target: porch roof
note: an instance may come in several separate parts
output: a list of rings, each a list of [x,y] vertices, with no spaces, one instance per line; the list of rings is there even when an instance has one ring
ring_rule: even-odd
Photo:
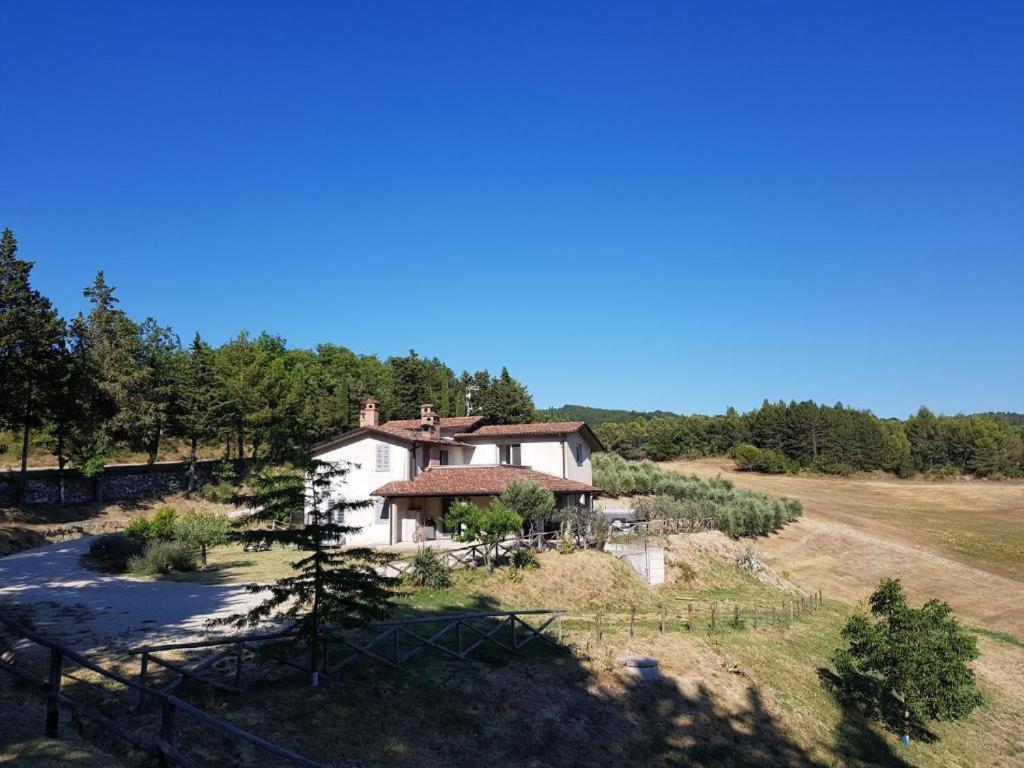
[[[534,482],[555,493],[598,493],[598,489],[588,484],[536,471],[527,467],[503,465],[499,466],[456,465],[430,467],[412,480],[391,482],[373,491],[371,495],[387,497],[498,495],[511,481]]]

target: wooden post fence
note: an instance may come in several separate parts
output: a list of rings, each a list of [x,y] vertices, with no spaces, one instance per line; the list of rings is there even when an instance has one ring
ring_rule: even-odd
[[[46,716],[45,733],[48,738],[59,738],[60,701],[61,685],[63,670],[63,653],[57,648],[53,646],[50,650],[50,663],[46,705]]]

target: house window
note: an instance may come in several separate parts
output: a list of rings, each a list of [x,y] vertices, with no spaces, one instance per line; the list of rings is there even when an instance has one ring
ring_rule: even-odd
[[[378,497],[373,500],[377,521],[387,521],[390,517],[390,505],[385,498]]]
[[[577,464],[583,464],[583,452],[581,444],[575,444],[575,456]]]
[[[440,456],[439,458],[441,466],[445,466],[449,464],[449,454],[448,450],[440,450]]]
[[[385,472],[390,471],[390,446],[386,444],[378,444],[376,447],[376,472]]]
[[[506,465],[520,466],[522,464],[521,459],[521,444],[500,445],[499,463]]]

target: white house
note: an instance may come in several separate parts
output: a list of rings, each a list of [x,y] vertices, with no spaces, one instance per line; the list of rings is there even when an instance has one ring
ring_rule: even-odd
[[[360,412],[360,426],[314,448],[313,457],[326,462],[345,462],[354,466],[335,491],[345,500],[372,500],[372,507],[347,513],[344,522],[363,529],[347,538],[346,544],[381,545],[411,542],[418,526],[427,538],[449,537],[443,520],[450,504],[457,499],[468,499],[483,507],[511,481],[534,481],[552,491],[560,505],[590,505],[597,490],[592,484],[591,452],[603,449],[599,440],[585,422],[554,422],[517,425],[485,425],[479,416],[440,418],[430,404],[421,405],[421,419],[379,422],[379,405],[373,398],[365,399]]]

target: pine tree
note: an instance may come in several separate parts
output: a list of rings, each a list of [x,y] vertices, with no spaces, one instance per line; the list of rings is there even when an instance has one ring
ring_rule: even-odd
[[[403,357],[393,357],[388,360],[388,364],[394,371],[394,411],[390,414],[391,418],[404,419],[411,419],[419,417],[419,406],[429,401],[429,395],[423,362],[414,350],[410,350],[408,355]]]
[[[33,429],[38,429],[45,423],[47,406],[53,401],[54,387],[61,377],[61,365],[67,328],[49,300],[31,286],[30,277],[33,263],[17,258],[18,243],[10,229],[5,229],[0,238],[0,422],[22,435],[21,470],[18,487],[18,503],[24,503],[26,486],[30,436]]]
[[[310,553],[292,565],[297,574],[280,579],[270,586],[252,585],[246,588],[253,594],[271,593],[269,597],[248,611],[218,621],[238,628],[256,626],[266,621],[286,622],[297,632],[296,644],[304,643],[308,652],[312,685],[319,684],[320,642],[331,627],[356,628],[388,616],[397,580],[380,575],[379,569],[391,560],[388,556],[366,548],[340,549],[333,546],[341,537],[357,532],[359,528],[343,524],[345,512],[368,506],[369,501],[348,501],[338,498],[331,490],[342,482],[349,470],[348,466],[309,459],[293,470],[266,469],[254,474],[248,483],[252,492],[240,498],[240,504],[252,510],[240,523],[246,528],[241,535],[245,542],[296,547]],[[281,519],[295,524],[279,527]]]
[[[216,385],[213,350],[205,343],[197,332],[186,356],[179,358],[174,373],[177,394],[171,416],[175,432],[185,438],[189,445],[188,491],[195,490],[195,470],[199,445],[214,440],[217,436],[220,399]]]
[[[534,403],[525,386],[511,377],[507,369],[503,367],[500,377],[489,386],[481,401],[480,414],[491,424],[519,424],[532,422],[534,412]]]

